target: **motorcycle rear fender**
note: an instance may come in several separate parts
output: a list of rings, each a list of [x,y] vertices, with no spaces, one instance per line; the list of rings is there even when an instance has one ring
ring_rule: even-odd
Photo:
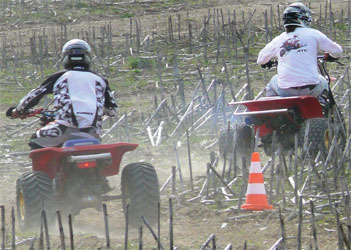
[[[110,153],[112,158],[112,162],[100,171],[101,176],[110,176],[118,174],[121,161],[123,154],[128,151],[133,151],[139,144],[123,143],[115,143],[113,144],[103,144],[93,145],[75,146],[62,148],[50,147],[35,150],[31,151],[30,156],[32,160],[32,167],[33,171],[38,171],[42,172],[47,173],[49,177],[53,179],[59,171],[61,165],[67,157],[81,155],[97,154]]]

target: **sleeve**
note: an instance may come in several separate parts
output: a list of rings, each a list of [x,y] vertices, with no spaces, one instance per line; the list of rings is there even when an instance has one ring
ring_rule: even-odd
[[[321,32],[317,31],[318,33],[318,41],[319,49],[323,51],[328,52],[332,57],[337,58],[341,57],[343,53],[342,47],[338,44],[335,42],[334,42],[324,34]]]
[[[39,103],[40,100],[47,94],[53,93],[53,88],[54,84],[56,81],[64,72],[58,72],[48,77],[40,86],[36,88],[31,90],[26,96],[22,98],[16,108],[16,109],[18,113],[22,113],[26,111]]]
[[[277,44],[280,39],[278,38],[281,36],[279,36],[275,38],[269,43],[259,52],[257,60],[257,64],[264,64],[268,62],[274,57],[276,56],[276,52],[279,47]]]
[[[108,80],[104,79],[106,83],[105,98],[105,102],[104,104],[105,108],[110,109],[114,109],[115,111],[118,107],[115,101],[115,99],[111,90],[109,86]]]

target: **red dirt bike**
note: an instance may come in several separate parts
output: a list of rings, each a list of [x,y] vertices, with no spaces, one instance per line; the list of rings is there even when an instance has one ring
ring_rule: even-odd
[[[77,215],[82,209],[92,207],[100,210],[104,201],[122,198],[124,213],[128,211],[129,225],[137,227],[143,224],[142,215],[151,224],[156,224],[158,216],[158,204],[160,199],[158,179],[155,169],[151,164],[142,162],[128,164],[123,169],[121,179],[121,195],[109,196],[105,194],[112,190],[107,183],[106,177],[119,174],[121,159],[125,152],[134,150],[139,145],[128,143],[101,144],[98,139],[75,139],[65,142],[61,148],[51,147],[33,150],[29,153],[32,160],[32,171],[24,174],[17,180],[16,191],[17,212],[19,225],[22,230],[29,230],[39,225],[41,211],[45,209],[49,222],[54,216],[54,212],[60,210],[63,215]],[[20,117],[25,118],[39,115],[44,125],[55,118],[53,113],[39,109]]]
[[[342,113],[335,103],[333,96],[329,87],[329,93],[325,92],[318,99],[314,97],[310,96],[278,97],[265,97],[257,100],[253,100],[229,103],[229,105],[243,105],[247,108],[247,112],[240,112],[234,113],[234,116],[239,116],[244,117],[245,124],[238,125],[236,129],[232,126],[230,130],[222,132],[219,139],[219,149],[221,156],[233,148],[231,143],[234,134],[238,134],[237,135],[241,144],[248,148],[246,151],[252,150],[252,135],[259,130],[258,134],[265,152],[267,155],[271,155],[273,132],[275,132],[277,145],[281,147],[283,153],[293,149],[295,144],[295,134],[298,133],[298,146],[301,147],[306,143],[309,148],[310,155],[315,158],[320,150],[322,157],[327,156],[331,142],[332,134],[336,134],[338,145],[344,149],[346,138],[346,132],[344,120]],[[320,73],[328,80],[330,86],[330,78],[326,70],[324,57],[318,56],[318,64]],[[309,122],[309,132],[305,133],[307,125]],[[305,134],[309,139],[305,142]],[[246,141],[240,140],[240,138],[246,138]]]

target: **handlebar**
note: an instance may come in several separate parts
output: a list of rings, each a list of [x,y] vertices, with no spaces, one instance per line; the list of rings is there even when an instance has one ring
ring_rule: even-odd
[[[44,108],[37,108],[39,109],[29,110],[24,114],[17,114],[12,117],[14,118],[18,118],[25,119],[31,117],[38,117],[40,121],[40,124],[42,127],[55,120],[56,115],[56,111],[43,109]]]
[[[6,115],[11,118],[16,118],[25,119],[27,118],[36,116],[42,112],[44,110],[41,108],[33,110],[29,110],[24,113],[20,114],[21,113],[17,113],[17,111],[13,108],[12,108],[8,109],[12,111],[8,112],[11,113]],[[11,110],[13,109],[13,111]]]
[[[52,120],[55,119],[56,113],[56,111],[48,110],[46,110],[42,108],[37,108],[39,109],[29,110],[25,113],[24,114],[20,114],[16,113],[13,117],[13,118],[17,118],[24,119],[32,117],[38,117],[42,119]]]
[[[37,109],[36,109],[29,112],[25,115],[24,114],[24,118],[34,117],[35,116],[41,114],[43,111],[43,109],[41,108]]]

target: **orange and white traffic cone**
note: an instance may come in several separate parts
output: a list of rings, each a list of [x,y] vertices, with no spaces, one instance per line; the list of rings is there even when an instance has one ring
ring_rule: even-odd
[[[264,184],[264,180],[261,168],[260,160],[258,152],[253,152],[252,155],[250,169],[246,199],[246,203],[240,207],[246,210],[259,211],[265,210],[269,210],[273,209],[272,205],[268,205]]]

